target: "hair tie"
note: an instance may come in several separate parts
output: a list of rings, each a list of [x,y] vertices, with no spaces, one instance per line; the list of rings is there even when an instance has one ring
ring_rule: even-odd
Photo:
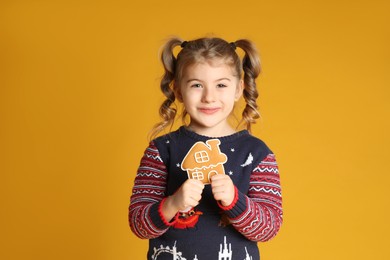
[[[236,43],[235,42],[231,42],[229,43],[231,47],[235,50],[236,50]]]
[[[183,48],[187,45],[188,42],[187,41],[183,41],[180,46]]]

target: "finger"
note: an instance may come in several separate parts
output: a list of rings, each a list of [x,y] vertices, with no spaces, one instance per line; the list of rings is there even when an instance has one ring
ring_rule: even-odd
[[[185,185],[187,187],[191,190],[195,190],[202,191],[204,189],[204,185],[202,181],[190,179],[186,181],[183,185]]]
[[[229,187],[231,185],[229,181],[223,180],[218,180],[220,181],[215,181],[211,184],[212,190],[219,188],[221,188],[225,189]]]
[[[213,192],[214,197],[217,196],[223,196],[223,195],[226,191],[225,189],[219,188],[218,189],[214,189]]]
[[[211,175],[211,180],[215,180],[226,179],[230,179],[230,177],[228,175],[224,174],[217,174],[212,176]]]
[[[211,179],[211,182],[212,186],[217,186],[224,185],[230,182],[231,182],[231,180],[229,176],[225,175],[216,175],[212,177],[215,177]]]
[[[202,198],[201,194],[197,193],[192,193],[190,196],[191,199],[197,202],[201,200],[201,196]]]
[[[193,197],[195,199],[200,199],[202,195],[203,191],[202,189],[195,187],[191,188],[189,191],[188,189],[188,193],[187,193],[189,197]]]
[[[189,198],[188,202],[186,203],[186,207],[194,207],[198,205],[199,204],[199,200],[193,199],[195,198]]]
[[[183,189],[188,192],[193,192],[202,193],[202,192],[204,188],[203,182],[202,184],[201,184],[194,182],[196,183],[192,182],[188,182],[183,185]]]
[[[205,185],[204,184],[202,181],[198,180],[191,179],[191,182],[193,186],[199,188],[197,189],[203,190]]]

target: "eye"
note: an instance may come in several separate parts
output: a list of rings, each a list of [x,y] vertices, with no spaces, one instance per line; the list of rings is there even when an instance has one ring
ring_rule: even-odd
[[[221,84],[217,84],[218,89],[219,88],[224,88],[228,86],[224,84],[219,83]]]
[[[198,83],[196,84],[191,85],[192,88],[201,88],[202,86],[202,85]]]

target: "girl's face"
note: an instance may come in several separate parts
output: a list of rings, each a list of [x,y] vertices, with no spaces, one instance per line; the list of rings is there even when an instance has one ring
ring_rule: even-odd
[[[227,65],[222,61],[214,63],[208,62],[197,63],[187,67],[184,71],[179,90],[178,96],[178,100],[182,102],[191,120],[189,128],[199,134],[213,137],[224,136],[234,133],[234,129],[228,124],[228,118],[232,111],[235,103],[241,96],[243,89],[243,82],[234,75],[231,67]]]

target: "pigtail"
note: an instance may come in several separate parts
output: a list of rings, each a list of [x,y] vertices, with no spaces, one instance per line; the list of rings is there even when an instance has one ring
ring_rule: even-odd
[[[260,60],[256,48],[249,40],[242,39],[235,42],[235,45],[243,50],[245,54],[242,60],[242,66],[244,73],[243,79],[244,81],[244,86],[243,95],[246,105],[242,113],[242,120],[240,124],[246,124],[246,127],[250,132],[251,128],[251,124],[255,123],[256,119],[260,118],[260,115],[256,101],[259,95],[257,89],[256,83],[256,79],[259,75],[261,71]]]
[[[172,126],[174,122],[176,116],[177,110],[175,107],[172,107],[175,101],[174,81],[176,66],[176,58],[173,53],[173,49],[177,46],[181,45],[183,41],[178,38],[172,38],[163,46],[161,54],[161,61],[163,65],[164,69],[164,73],[160,84],[160,88],[162,92],[166,98],[161,105],[159,111],[160,117],[163,119],[153,127],[151,131],[150,138],[152,139],[154,138],[169,125]]]

